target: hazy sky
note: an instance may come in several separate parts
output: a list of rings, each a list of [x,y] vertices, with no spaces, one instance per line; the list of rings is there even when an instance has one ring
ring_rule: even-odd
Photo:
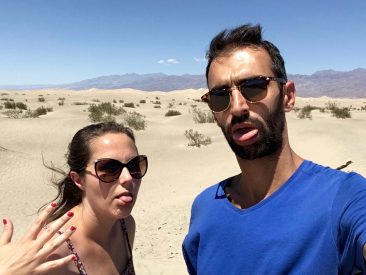
[[[285,59],[288,73],[311,74],[319,70],[330,69],[346,71],[361,67],[366,69],[366,0],[309,0],[305,1],[289,0],[225,0],[165,0],[0,0],[0,85],[23,84],[56,84],[67,83],[100,76],[130,73],[203,74],[205,66],[204,56],[211,38],[218,32],[224,29],[247,23],[260,23],[264,30],[264,37],[273,42],[279,47]]]

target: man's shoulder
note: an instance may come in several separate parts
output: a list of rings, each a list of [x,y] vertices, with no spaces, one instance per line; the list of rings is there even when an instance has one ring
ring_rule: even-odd
[[[344,187],[348,185],[358,185],[362,186],[366,189],[366,178],[359,174],[353,171],[349,172],[344,171],[336,169],[309,161],[305,161],[307,162],[302,171],[305,174],[312,178],[317,182],[321,182],[323,185],[342,186]]]
[[[194,201],[194,203],[209,199],[211,199],[223,196],[225,195],[224,193],[224,189],[223,189],[228,182],[233,178],[231,177],[229,178],[227,178],[208,187],[199,193],[196,197]]]

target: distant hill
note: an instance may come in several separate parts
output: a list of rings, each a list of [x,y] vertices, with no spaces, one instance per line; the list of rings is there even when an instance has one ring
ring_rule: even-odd
[[[62,88],[74,90],[81,90],[94,88],[105,89],[111,89],[130,88],[145,91],[162,91],[167,92],[177,90],[206,88],[206,81],[204,75],[192,75],[188,74],[182,75],[166,75],[161,73],[145,74],[135,74],[131,74],[104,76],[73,83],[61,85],[40,85],[26,86],[0,87],[4,89],[33,89],[56,88]],[[366,97],[366,69],[359,68],[351,71],[345,72],[330,70],[318,71],[311,75],[288,74],[288,79],[294,81],[297,89],[297,95],[303,97],[318,97],[322,96],[337,97],[348,97],[353,98]]]

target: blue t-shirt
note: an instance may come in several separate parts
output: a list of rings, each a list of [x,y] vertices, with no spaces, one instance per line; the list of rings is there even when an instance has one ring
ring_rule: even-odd
[[[245,209],[238,209],[229,202],[224,193],[224,187],[231,179],[227,179],[203,191],[195,200],[192,206],[190,226],[189,231],[183,243],[183,254],[190,274],[351,274],[356,268],[366,274],[366,269],[363,257],[363,246],[366,242],[366,179],[355,173],[347,173],[318,165],[305,160],[292,176],[275,192],[267,198],[252,207]]]

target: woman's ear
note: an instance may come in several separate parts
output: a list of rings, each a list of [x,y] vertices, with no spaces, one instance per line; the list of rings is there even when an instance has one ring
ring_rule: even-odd
[[[294,82],[290,81],[287,81],[285,85],[283,86],[284,92],[284,108],[285,112],[290,112],[293,108],[295,104],[296,91]]]
[[[74,183],[80,190],[84,190],[83,183],[82,179],[78,173],[74,171],[71,171],[69,174],[71,179]]]

